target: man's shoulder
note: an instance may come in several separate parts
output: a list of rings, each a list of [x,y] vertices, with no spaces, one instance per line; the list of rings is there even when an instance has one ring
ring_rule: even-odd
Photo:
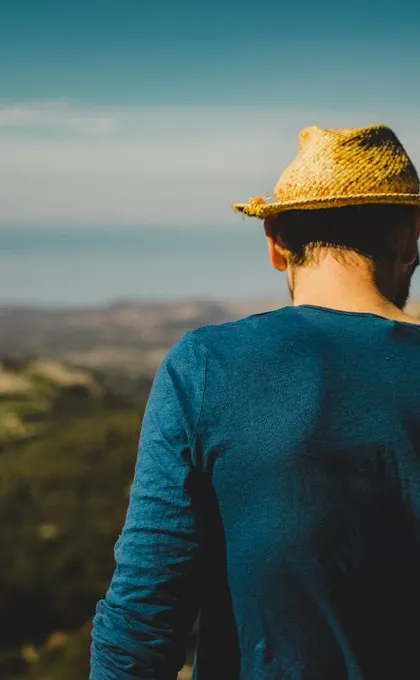
[[[288,306],[276,309],[247,315],[235,320],[203,325],[188,331],[184,337],[188,337],[199,345],[203,350],[208,352],[221,350],[225,347],[231,351],[236,347],[241,348],[254,345],[254,343],[261,344],[263,339],[287,331]]]

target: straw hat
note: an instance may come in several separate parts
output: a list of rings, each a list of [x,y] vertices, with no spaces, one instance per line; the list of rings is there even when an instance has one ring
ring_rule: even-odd
[[[262,219],[269,215],[295,209],[314,209],[378,203],[420,206],[419,179],[415,168],[399,140],[390,128],[380,123],[367,127],[359,128],[325,129],[315,126],[301,130],[299,137],[299,151],[297,156],[280,177],[271,198],[259,196],[250,199],[248,203],[238,203],[233,206],[235,211]]]

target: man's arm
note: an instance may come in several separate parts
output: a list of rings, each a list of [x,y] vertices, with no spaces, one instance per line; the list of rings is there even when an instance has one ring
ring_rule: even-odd
[[[187,332],[169,351],[158,368],[148,399],[142,423],[137,460],[125,524],[115,547],[116,568],[105,598],[98,603],[93,623],[90,680],[129,680],[136,678],[155,680],[174,680],[185,659],[186,640],[198,612],[200,527],[197,509],[198,473],[195,467],[195,440],[203,401],[206,370],[206,352],[196,341],[192,332]]]

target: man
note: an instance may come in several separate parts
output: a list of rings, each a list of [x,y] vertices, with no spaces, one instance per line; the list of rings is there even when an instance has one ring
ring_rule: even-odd
[[[279,179],[272,203],[260,197],[234,207],[241,212],[263,219],[272,265],[287,273],[293,305],[232,322],[205,326],[186,333],[168,352],[155,377],[142,424],[137,464],[126,522],[115,549],[116,570],[105,598],[98,605],[93,628],[91,680],[140,678],[174,680],[184,661],[187,637],[198,614],[200,631],[194,670],[196,680],[406,680],[420,677],[419,638],[420,582],[420,326],[403,311],[414,269],[418,266],[419,181],[413,165],[394,133],[384,125],[359,129],[329,130],[313,127],[301,132],[299,155]]]

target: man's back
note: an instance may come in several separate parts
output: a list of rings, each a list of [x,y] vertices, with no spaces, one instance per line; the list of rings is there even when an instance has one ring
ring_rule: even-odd
[[[373,314],[346,312],[302,304],[252,316],[230,323],[202,327],[185,335],[173,349],[158,374],[143,425],[144,458],[142,464],[142,443],[127,524],[115,552],[120,564],[106,600],[99,603],[94,636],[98,668],[105,649],[126,650],[126,674],[103,675],[108,678],[143,677],[172,678],[169,657],[175,665],[189,623],[200,608],[200,635],[195,672],[197,680],[371,680],[420,676],[416,617],[420,609],[420,326],[389,320]],[[159,400],[168,409],[168,383],[180,394],[179,403],[190,449],[185,447],[173,429],[175,420],[167,410],[158,427],[168,428],[160,436],[179,450],[179,460],[153,459],[151,439],[158,445],[155,431]],[[159,480],[152,464],[172,470]],[[115,625],[122,610],[126,627]],[[159,670],[146,676],[147,663]],[[178,498],[174,482],[184,489]]]

